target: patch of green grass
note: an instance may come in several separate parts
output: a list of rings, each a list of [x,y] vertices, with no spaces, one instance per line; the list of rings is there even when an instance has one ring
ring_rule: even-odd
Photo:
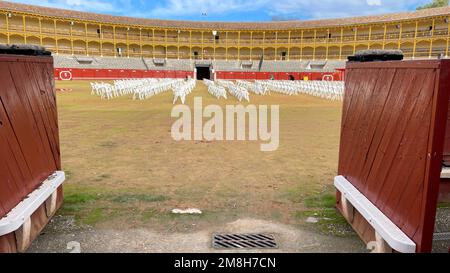
[[[64,197],[64,203],[67,204],[82,204],[97,200],[99,199],[99,195],[92,194],[88,193],[80,193],[82,192],[78,193],[66,194]]]
[[[336,196],[333,194],[324,193],[319,195],[311,197],[306,198],[304,202],[306,207],[311,208],[334,208],[336,204]]]
[[[111,201],[117,203],[123,203],[142,202],[150,203],[155,202],[162,202],[168,200],[168,197],[162,195],[142,194],[121,194],[123,195],[118,195],[111,198]]]
[[[450,208],[450,203],[438,203],[438,208]]]
[[[62,207],[59,212],[60,214],[65,215],[72,215],[80,213],[82,211],[89,206],[89,204],[99,199],[101,197],[98,195],[86,193],[73,193],[71,194],[65,194],[64,198],[64,202]]]
[[[107,218],[106,215],[105,210],[102,208],[95,208],[88,212],[88,214],[86,216],[82,217],[81,221],[85,224],[90,225],[94,225],[103,220]]]
[[[296,212],[294,217],[299,220],[306,221],[307,218],[312,217],[316,218],[318,222],[313,225],[321,232],[325,234],[337,236],[346,236],[353,235],[354,233],[344,217],[343,217],[335,207],[336,203],[336,199],[335,195],[327,192],[324,192],[317,195],[308,197],[304,201],[305,206],[310,210]]]

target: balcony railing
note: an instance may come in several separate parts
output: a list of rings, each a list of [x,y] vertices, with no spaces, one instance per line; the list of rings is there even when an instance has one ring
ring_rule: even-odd
[[[278,46],[301,45],[339,44],[341,41],[345,43],[386,41],[410,40],[415,39],[449,37],[449,32],[447,28],[440,28],[432,30],[406,31],[394,30],[385,34],[380,32],[369,34],[347,33],[343,35],[334,35],[330,36],[321,34],[311,38],[310,33],[303,37],[299,37],[297,33],[289,38],[284,36],[277,39],[272,35],[264,38],[260,37],[251,39],[247,36],[239,40],[235,37],[226,39],[224,34],[218,39],[208,36],[203,39],[199,37],[181,37],[174,35],[170,35],[167,37],[157,34],[153,37],[144,33],[141,35],[135,32],[129,33],[122,31],[116,32],[115,37],[109,29],[98,33],[89,28],[87,33],[79,28],[70,30],[59,28],[55,29],[46,25],[41,28],[34,26],[26,25],[26,29],[19,25],[9,25],[9,32],[21,35],[33,35],[53,38],[53,37],[69,39],[86,39],[113,42],[114,40],[118,43],[128,43],[165,44],[185,46],[190,45],[194,46],[213,47],[237,46],[246,47],[265,47]],[[0,32],[4,33],[7,32],[5,24],[0,24]]]

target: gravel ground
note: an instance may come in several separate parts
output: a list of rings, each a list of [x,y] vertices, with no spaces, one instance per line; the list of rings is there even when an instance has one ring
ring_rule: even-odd
[[[78,245],[81,252],[92,253],[183,253],[191,252],[198,253],[222,252],[211,247],[211,238],[213,233],[265,233],[274,234],[280,247],[274,250],[232,251],[236,252],[281,252],[296,253],[309,252],[316,253],[329,252],[333,253],[368,252],[362,242],[356,236],[347,236],[341,237],[324,235],[314,231],[272,222],[252,219],[243,219],[218,227],[213,227],[209,229],[191,233],[161,233],[146,229],[115,230],[111,229],[98,229],[88,226],[78,226],[72,217],[58,216],[53,218],[46,228],[29,249],[29,253],[65,253],[78,250]],[[437,213],[436,228],[436,233],[450,233],[450,208],[440,208]],[[434,252],[443,253],[448,253],[450,241],[434,242]]]
[[[74,250],[89,253],[105,252],[110,253],[185,253],[190,252],[199,253],[222,252],[211,248],[211,236],[215,233],[265,233],[274,234],[280,247],[276,250],[264,251],[260,250],[252,251],[234,251],[238,252],[310,252],[314,253],[329,252],[368,252],[363,244],[356,236],[344,237],[328,236],[299,228],[271,222],[251,219],[243,219],[218,227],[191,233],[178,233],[164,234],[144,229],[124,230],[96,229],[87,226],[83,227],[77,226],[72,218],[58,216],[53,219],[40,236],[33,244],[29,250],[30,253],[62,253],[71,252],[70,248]]]
[[[439,208],[437,214],[435,233],[450,233],[450,208]],[[433,248],[434,248],[433,252],[444,253],[448,253],[450,249],[450,240],[445,240],[447,241],[438,241],[434,242]]]

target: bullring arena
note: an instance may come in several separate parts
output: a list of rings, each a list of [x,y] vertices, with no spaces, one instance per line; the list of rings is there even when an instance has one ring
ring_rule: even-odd
[[[20,98],[26,110],[13,112],[14,98],[0,92],[3,104],[0,121],[9,114],[12,128],[14,117],[48,109],[42,125],[32,126],[23,135],[39,132],[44,143],[48,137],[49,147],[42,150],[54,161],[45,177],[56,171],[64,181],[57,191],[48,196],[13,230],[8,227],[8,219],[0,223],[0,252],[66,252],[79,246],[83,252],[209,252],[236,251],[235,247],[228,248],[211,242],[215,234],[255,234],[275,237],[276,245],[240,245],[237,251],[280,252],[447,252],[450,229],[449,183],[442,164],[450,154],[450,142],[445,133],[447,105],[440,104],[435,97],[446,98],[444,81],[438,80],[447,72],[450,43],[450,7],[427,9],[414,12],[328,20],[248,23],[230,23],[157,20],[123,17],[34,6],[0,1],[0,44],[44,47],[54,57],[43,64],[30,58],[51,58],[47,56],[7,57],[0,61],[9,90],[25,90],[28,95]],[[393,179],[375,154],[373,168],[381,171],[390,198],[398,185],[423,199],[415,221],[401,218],[389,204],[380,204],[383,198],[361,189],[359,173],[345,164],[359,166],[369,181],[370,175],[358,162],[359,148],[368,146],[363,129],[374,133],[374,143],[380,128],[374,125],[380,100],[357,95],[359,78],[381,91],[380,83],[359,71],[370,69],[372,75],[391,68],[399,70],[392,75],[402,75],[401,69],[413,69],[405,74],[415,83],[424,83],[422,90],[431,90],[430,97],[418,95],[409,101],[410,85],[398,86],[398,90],[406,89],[404,100],[386,99],[393,109],[419,109],[434,118],[424,132],[433,140],[410,153],[401,149],[396,159],[408,158],[413,163],[420,151],[434,150],[443,158],[431,158],[418,177],[427,177],[412,186],[401,182],[388,184],[392,180],[399,181],[407,171],[392,163],[396,172]],[[230,105],[279,105],[279,142],[276,151],[262,152],[261,141],[226,141],[199,139],[176,141],[171,134],[174,118],[170,115],[175,105],[185,105],[194,110],[196,98],[201,98],[203,106],[216,105],[223,109]],[[382,51],[402,50],[406,65],[379,67],[347,67],[347,58],[365,50]],[[6,202],[0,197],[0,216],[5,219],[39,187],[36,182]],[[51,92],[37,109],[32,106],[35,94],[56,89],[57,115]],[[33,77],[30,86],[20,85],[33,62],[40,64],[39,76]],[[360,110],[356,102],[363,104],[370,110],[370,122],[347,118]],[[380,136],[380,149],[386,155],[398,140],[392,132],[392,141]],[[408,133],[420,129],[407,127],[400,135],[398,147],[411,147]],[[13,167],[7,166],[0,190],[16,179]],[[341,136],[351,136],[358,133],[362,142],[352,150]],[[393,114],[384,120],[383,111],[378,118],[390,126],[397,116]],[[32,174],[35,160],[22,153]],[[433,85],[414,73],[431,77],[442,84]],[[434,70],[420,73],[411,66]],[[17,135],[18,148],[26,146]],[[428,101],[433,107],[418,107]],[[24,63],[23,71],[14,62]],[[356,194],[350,184],[360,189]],[[367,151],[366,161],[373,155]]]

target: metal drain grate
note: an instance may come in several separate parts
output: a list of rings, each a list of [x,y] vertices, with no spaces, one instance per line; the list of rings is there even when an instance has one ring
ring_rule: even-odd
[[[446,232],[448,233],[435,233],[434,236],[433,241],[437,242],[440,241],[446,241],[450,240],[450,232]]]
[[[213,247],[217,249],[274,249],[279,248],[273,235],[265,234],[217,234],[213,236]]]

